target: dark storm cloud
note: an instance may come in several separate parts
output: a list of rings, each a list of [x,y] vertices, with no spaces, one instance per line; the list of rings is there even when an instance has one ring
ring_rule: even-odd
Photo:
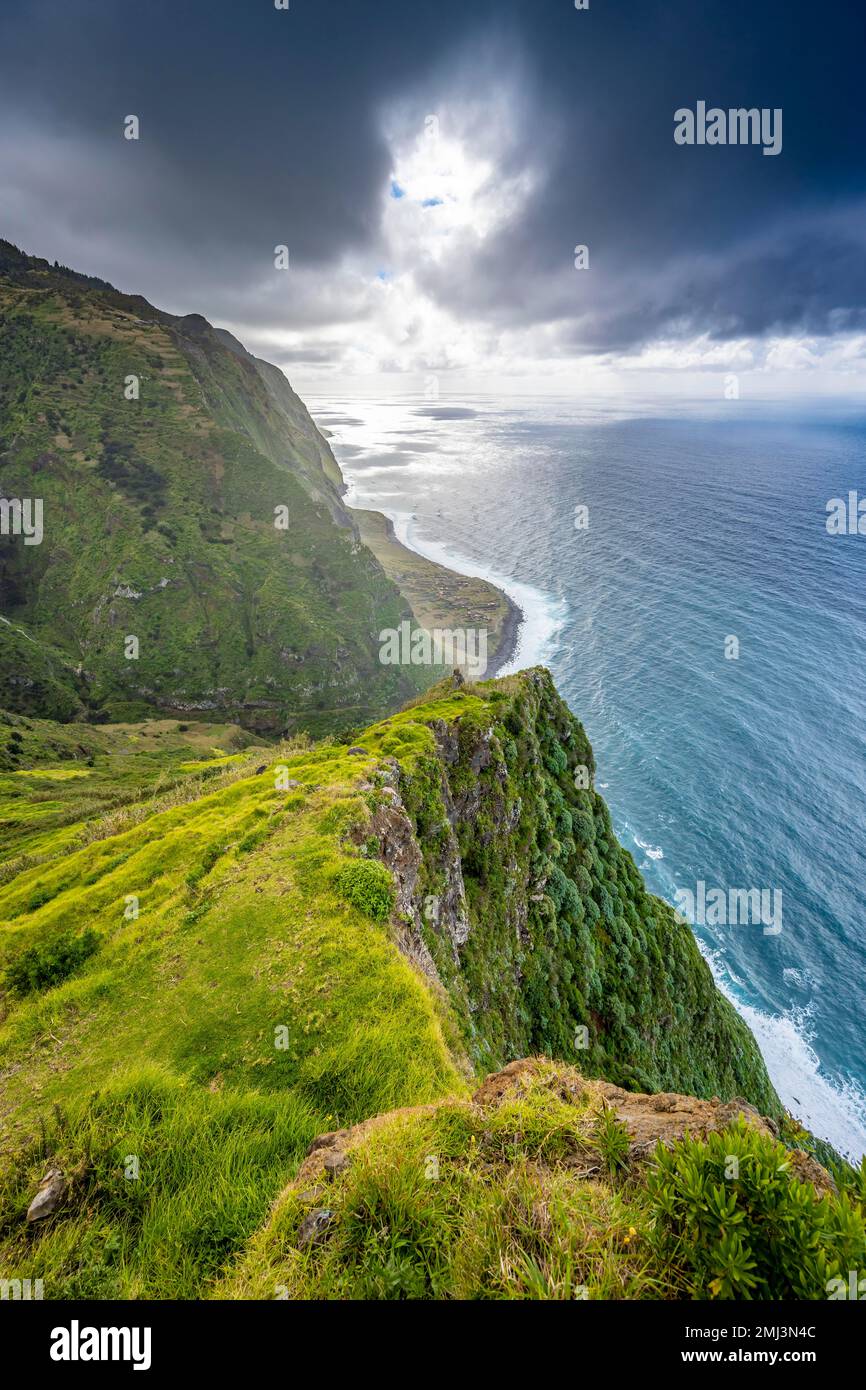
[[[683,0],[592,0],[589,12],[577,12],[568,0],[297,0],[283,13],[268,0],[145,0],[134,6],[107,0],[7,0],[0,14],[0,170],[4,183],[2,233],[44,255],[99,273],[172,309],[194,309],[251,325],[305,327],[362,318],[370,311],[364,294],[341,280],[336,268],[346,252],[376,253],[382,196],[391,169],[380,113],[398,101],[418,119],[460,97],[477,102],[502,79],[519,109],[519,134],[504,153],[499,176],[531,171],[536,192],[520,214],[461,263],[415,267],[419,281],[439,303],[499,326],[558,323],[560,348],[625,349],[655,335],[705,331],[720,337],[785,328],[819,333],[866,323],[864,116],[859,90],[866,24],[861,6],[837,0],[817,6],[804,0],[733,0],[715,5]],[[756,148],[677,147],[673,140],[673,112],[700,99],[719,106],[783,108],[784,151],[769,159]],[[275,244],[288,243],[294,264],[314,271],[316,294],[294,299],[263,289]],[[138,114],[143,136],[137,144],[120,138],[124,115]],[[591,272],[570,270],[576,243],[590,246]]]
[[[290,12],[277,12],[269,1],[151,0],[128,6],[113,0],[13,0],[0,10],[0,151],[6,192],[4,225],[30,248],[97,271],[108,255],[111,272],[131,287],[167,294],[174,302],[183,291],[207,297],[207,286],[243,297],[244,286],[271,265],[274,245],[288,243],[294,264],[325,267],[348,248],[362,247],[376,236],[380,190],[388,174],[389,155],[378,126],[378,107],[451,40],[440,6],[389,7],[361,4],[294,1]],[[141,119],[140,142],[122,140],[122,119],[132,112]]]
[[[541,4],[523,30],[534,104],[524,118],[520,157],[541,166],[543,182],[524,215],[462,266],[426,267],[421,283],[438,300],[510,327],[563,320],[570,324],[561,344],[574,349],[621,350],[658,334],[705,332],[720,337],[799,329],[819,333],[866,326],[866,112],[859,94],[866,27],[866,8],[836,0],[818,11],[811,3],[739,0],[711,6],[682,0],[661,4],[635,1],[575,15],[562,6]],[[673,112],[701,100],[722,107],[783,109],[783,149],[778,157],[764,157],[759,147],[678,147],[673,140]],[[580,243],[590,247],[590,272],[573,271],[573,248]]]

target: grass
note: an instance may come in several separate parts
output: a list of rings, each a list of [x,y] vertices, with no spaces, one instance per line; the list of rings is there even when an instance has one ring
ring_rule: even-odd
[[[63,851],[87,827],[120,808],[143,803],[206,771],[214,743],[228,746],[227,758],[256,757],[258,740],[237,726],[176,721],[109,725],[66,724],[0,712],[0,852],[7,861]],[[5,865],[0,882],[10,874]]]
[[[347,901],[334,880],[349,862],[338,835],[320,825],[337,806],[364,814],[352,781],[360,775],[359,761],[336,746],[289,756],[287,766],[306,792],[277,793],[273,772],[241,779],[188,803],[162,810],[133,826],[19,875],[0,892],[3,952],[13,962],[19,950],[53,940],[73,918],[79,930],[95,929],[103,941],[97,958],[63,986],[14,1006],[0,1037],[0,1056],[8,1065],[27,1055],[29,1075],[12,1074],[8,1089],[26,1108],[33,1086],[43,1103],[63,1099],[71,1088],[97,1083],[119,1056],[151,1058],[208,1084],[216,1076],[269,1091],[291,1084],[313,1097],[323,1113],[346,1121],[444,1088],[458,1080],[444,1040],[440,1008],[380,925]],[[78,1054],[74,1072],[42,1060],[46,1036]],[[280,1051],[274,1047],[274,1029],[287,1027],[291,1045]],[[138,898],[138,916],[128,921],[123,914],[129,895]],[[368,1064],[359,1056],[369,1046]]]
[[[48,780],[67,780],[71,778],[92,776],[91,772],[86,769],[56,768],[40,768],[36,769],[17,769],[13,775]]]
[[[0,1275],[46,1278],[46,1296],[243,1296],[281,1284],[317,1296],[553,1297],[654,1296],[659,1276],[645,1245],[649,1200],[622,1187],[623,1135],[608,1115],[578,1112],[552,1093],[479,1119],[467,1099],[472,1075],[542,1048],[622,1085],[653,1069],[648,1088],[745,1095],[771,1111],[777,1105],[753,1040],[716,991],[690,934],[644,889],[629,857],[616,844],[601,797],[572,788],[571,765],[592,759],[585,737],[541,672],[454,690],[449,682],[346,742],[252,745],[238,730],[172,723],[79,730],[14,716],[0,730],[18,748],[16,769],[0,779],[11,812],[4,831],[11,856],[0,889],[0,967],[35,984],[0,997]],[[318,1272],[291,1244],[304,1213],[290,1185],[310,1136],[403,1108],[435,1106],[403,1132],[378,1131],[347,1195],[344,1253]],[[43,1229],[27,1232],[21,1217],[49,1159],[74,1179],[68,1203]],[[18,778],[14,771],[84,764],[89,778]],[[437,893],[445,906],[435,926],[406,908],[409,884],[414,905]],[[124,1177],[122,1159],[147,1155],[142,1182]],[[418,1176],[431,1154],[446,1175],[437,1185]],[[576,1025],[585,1025],[592,1046],[575,1054]],[[469,933],[458,950],[449,932],[459,918]],[[594,1171],[575,1185],[574,1156]]]
[[[313,1114],[296,1095],[211,1094],[156,1068],[132,1070],[96,1094],[55,1110],[41,1133],[20,1154],[17,1164],[0,1174],[0,1246],[3,1268],[16,1271],[14,1278],[43,1278],[45,1299],[197,1298],[218,1277],[228,1257],[238,1249],[264,1219],[272,1196],[317,1129]],[[22,1220],[33,1192],[47,1166],[60,1166],[71,1182],[61,1221],[33,1229]]]
[[[0,757],[0,1277],[43,1279],[47,1298],[243,1296],[566,1298],[813,1294],[825,1272],[861,1256],[862,1217],[849,1196],[822,1204],[774,1178],[786,1150],[743,1140],[759,1184],[717,1194],[719,1152],[682,1146],[649,1183],[632,1172],[627,1136],[606,1109],[562,1095],[555,1069],[530,1094],[482,1108],[468,1100],[472,1076],[540,1051],[628,1089],[745,1097],[788,1129],[753,1037],[716,988],[691,934],[645,887],[592,784],[593,750],[544,670],[455,690],[448,680],[385,719],[430,673],[382,666],[376,634],[411,615],[430,627],[489,627],[494,649],[509,619],[502,594],[405,552],[374,513],[361,516],[365,547],[342,503],[339,470],[301,403],[277,370],[236,352],[196,315],[178,321],[91,278],[29,258],[0,242],[0,411],[6,493],[28,497],[37,472],[47,525],[44,547],[1,546]],[[336,1220],[323,1245],[303,1252],[297,1239],[310,1199],[291,1184],[312,1135],[384,1114],[328,1195]],[[61,1168],[69,1184],[64,1204],[44,1225],[27,1227],[25,1213],[47,1164]],[[128,403],[120,387],[129,372],[141,377],[141,399]],[[139,637],[139,660],[124,659],[123,633]],[[289,507],[289,530],[274,527],[274,507]]]
[[[490,1110],[461,1099],[384,1119],[351,1154],[349,1166],[321,1196],[311,1198],[301,1183],[289,1188],[225,1285],[215,1291],[218,1297],[273,1298],[283,1289],[291,1299],[511,1298],[575,1298],[587,1287],[592,1297],[637,1296],[652,1283],[646,1276],[647,1256],[629,1231],[647,1226],[647,1212],[597,1179],[575,1181],[573,1165],[598,1170],[597,1114],[587,1103],[575,1108],[541,1084],[520,1098],[508,1097]],[[298,1231],[307,1212],[323,1203],[335,1213],[334,1232],[320,1248],[298,1249]]]
[[[825,1299],[829,1280],[866,1261],[863,1207],[846,1193],[819,1198],[811,1186],[785,1177],[786,1150],[743,1124],[700,1140],[685,1139],[643,1161],[631,1157],[623,1126],[615,1163],[610,1164],[612,1121],[595,1091],[570,1070],[542,1062],[530,1082],[491,1103],[454,1100],[386,1117],[359,1132],[327,1190],[299,1180],[287,1188],[237,1264],[213,1290],[214,1297],[258,1299],[443,1299],[566,1300],[753,1297]],[[726,1203],[728,1227],[736,1233],[738,1259],[756,1271],[750,1281],[733,1289],[725,1280],[732,1261],[730,1245],[713,1222],[712,1192]],[[693,1168],[712,1170],[732,1151],[742,1159],[739,1176],[729,1180],[715,1174],[705,1190],[688,1182]],[[311,1213],[324,1208],[331,1216],[321,1241],[305,1245],[300,1234]]]
[[[509,603],[502,591],[483,579],[457,573],[431,561],[402,545],[395,535],[390,521],[378,512],[353,509],[363,541],[375,555],[389,579],[396,584],[411,606],[418,626],[430,630],[462,630],[485,627],[488,632],[488,660],[492,667],[504,638],[509,612]]]
[[[8,443],[4,456],[4,486],[10,496],[25,496],[37,471],[46,520],[42,547],[0,546],[3,610],[0,626],[0,705],[22,714],[81,721],[116,722],[198,711],[245,724],[270,737],[304,728],[322,734],[377,718],[419,689],[419,673],[381,665],[377,632],[412,617],[407,603],[359,538],[342,500],[339,469],[302,403],[279,371],[233,350],[198,316],[177,320],[99,281],[49,266],[2,241],[0,248],[0,308],[5,326],[0,351],[0,432]],[[126,400],[123,383],[131,373],[140,379],[140,399]],[[124,634],[139,637],[138,659],[126,660]],[[288,508],[289,529],[274,526],[276,507]]]
[[[0,1239],[1,1269],[30,1268],[20,1218],[48,1156],[42,1130],[51,1130],[54,1159],[77,1174],[85,1153],[105,1148],[68,1212],[32,1250],[50,1296],[198,1296],[222,1258],[237,1250],[291,1173],[312,1133],[388,1108],[465,1089],[458,1031],[445,998],[432,991],[398,950],[383,914],[348,902],[339,875],[353,865],[375,873],[378,894],[388,876],[382,866],[358,860],[344,833],[370,813],[358,784],[370,775],[373,758],[350,757],[345,744],[270,750],[264,774],[253,771],[263,750],[253,749],[243,768],[216,768],[216,779],[152,796],[79,827],[71,846],[64,826],[45,836],[40,864],[22,867],[0,891],[0,948],[7,965],[67,944],[68,932],[98,934],[100,950],[57,987],[5,997],[6,1021],[0,1028],[4,1238]],[[153,1142],[171,1159],[149,1187],[128,1184],[118,1170],[118,1153],[142,1153],[154,1105],[167,1116]],[[280,768],[299,786],[278,791]],[[137,898],[137,916],[124,915],[130,896]],[[50,1129],[58,1106],[64,1126]],[[243,1191],[231,1194],[237,1168]]]

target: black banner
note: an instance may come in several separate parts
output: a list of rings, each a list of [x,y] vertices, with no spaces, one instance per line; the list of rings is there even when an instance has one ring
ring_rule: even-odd
[[[544,1307],[490,1303],[300,1303],[59,1303],[7,1300],[0,1302],[0,1326],[4,1348],[26,1348],[27,1368],[54,1381],[99,1377],[101,1373],[162,1376],[168,1371],[285,1376],[288,1368],[318,1358],[329,1369],[341,1351],[361,1362],[376,1345],[380,1355],[387,1345],[378,1338],[424,1337],[423,1370],[433,1370],[436,1348],[442,1348],[443,1371],[454,1370],[471,1342],[480,1337],[479,1355],[495,1357],[497,1347],[512,1348],[522,1335],[557,1335],[562,1356],[609,1365],[610,1369],[666,1370],[691,1366],[700,1376],[706,1366],[761,1368],[765,1373],[800,1365],[821,1373],[849,1366],[862,1345],[864,1325],[855,1309],[839,1306],[850,1298],[817,1303],[777,1304],[606,1302],[581,1301]],[[488,1341],[491,1331],[503,1340]]]

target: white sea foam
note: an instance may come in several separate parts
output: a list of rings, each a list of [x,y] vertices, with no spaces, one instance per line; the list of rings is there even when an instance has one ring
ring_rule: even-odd
[[[756,1037],[772,1080],[784,1104],[813,1133],[828,1140],[840,1153],[857,1163],[866,1151],[866,1127],[863,1117],[866,1112],[866,1094],[853,1082],[835,1083],[822,1073],[819,1060],[796,1016],[786,1015],[774,1018],[743,1004],[736,1004]]]
[[[749,1026],[757,1042],[771,1080],[785,1107],[811,1132],[829,1142],[841,1154],[856,1164],[866,1151],[866,1094],[854,1081],[831,1079],[821,1069],[820,1061],[813,1047],[808,1004],[791,1008],[781,1015],[773,1016],[745,1002],[749,989],[747,981],[739,976],[722,953],[696,934],[697,945],[710,968],[717,986]],[[674,878],[663,869],[664,895],[670,902],[673,898]],[[804,972],[788,969],[785,978],[796,976],[799,988],[808,988],[809,981]],[[634,833],[635,843],[642,843]]]
[[[713,973],[716,983],[751,1028],[777,1091],[786,1107],[812,1132],[830,1142],[841,1153],[857,1162],[866,1149],[866,1095],[855,1082],[828,1077],[821,1069],[819,1058],[813,1047],[808,1008],[793,1008],[775,1017],[745,1002],[751,992],[747,981],[739,977],[728,962],[702,939],[697,942]],[[364,482],[375,471],[371,467],[354,469],[352,457],[339,460],[349,486],[346,499],[349,506],[374,507],[389,517],[401,542],[428,558],[463,573],[487,579],[505,592],[524,612],[517,650],[503,674],[534,664],[550,664],[556,653],[557,637],[568,615],[567,601],[486,568],[420,533],[416,520],[409,512],[387,509],[380,494],[365,495]],[[336,431],[331,441],[339,457],[339,437],[374,454],[395,418],[393,403],[365,404],[364,421],[354,420]],[[663,861],[663,850],[640,837],[631,826],[623,825],[622,841],[630,839],[646,855],[649,877],[660,875],[665,885],[655,887],[671,900],[675,884]],[[454,468],[454,460],[438,452],[409,464],[413,472],[445,473]],[[805,992],[812,986],[807,974],[789,969],[785,973],[785,983]],[[604,691],[599,688],[598,707],[615,728],[615,712],[608,709]],[[584,616],[584,629],[591,632],[595,618],[590,606]],[[407,406],[404,431],[412,424]],[[395,477],[406,478],[406,469],[400,468]],[[375,468],[377,474],[390,470]]]
[[[516,581],[451,550],[447,545],[419,535],[418,527],[410,514],[393,512],[390,516],[397,538],[408,548],[425,557],[460,573],[486,580],[502,590],[523,613],[523,621],[518,632],[516,649],[510,661],[498,674],[505,675],[530,666],[547,664],[555,647],[557,636],[567,617],[567,602],[527,584]]]
[[[808,982],[804,971],[791,967],[786,967],[783,971],[783,980],[788,985],[802,990],[808,988]]]
[[[660,860],[664,858],[664,851],[659,847],[652,847],[649,843],[642,840],[639,835],[634,834],[633,839],[635,844],[646,853],[647,857],[652,860]]]
[[[822,1072],[819,1059],[812,1046],[808,1008],[794,1008],[779,1016],[772,1016],[743,1002],[731,985],[731,973],[719,955],[698,938],[698,944],[711,969],[716,983],[747,1023],[757,1041],[771,1079],[784,1105],[811,1132],[829,1142],[841,1154],[857,1164],[866,1151],[866,1093],[853,1081],[834,1081]]]
[[[567,619],[568,607],[565,600],[495,571],[422,534],[412,513],[383,505],[384,499],[365,487],[369,479],[397,472],[403,477],[409,472],[434,476],[461,471],[466,464],[440,448],[397,468],[363,467],[364,457],[375,457],[383,448],[382,440],[392,430],[393,423],[403,417],[402,432],[418,426],[410,412],[418,403],[363,402],[364,421],[351,416],[351,424],[334,429],[329,442],[337,457],[347,485],[344,500],[349,507],[377,509],[391,521],[397,539],[408,548],[425,557],[460,573],[486,580],[505,592],[523,614],[512,659],[497,674],[505,675],[529,666],[547,664],[556,648],[556,639]],[[346,457],[340,456],[343,443],[362,449],[362,453]],[[352,403],[352,410],[357,411],[359,403]]]

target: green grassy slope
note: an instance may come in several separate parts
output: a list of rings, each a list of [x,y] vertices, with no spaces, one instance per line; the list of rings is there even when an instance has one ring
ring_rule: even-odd
[[[592,758],[582,730],[558,699],[547,672],[537,671],[460,690],[447,683],[347,744],[298,741],[264,750],[237,728],[163,723],[92,728],[9,717],[0,727],[0,808],[8,867],[0,889],[0,968],[6,972],[0,1031],[0,1268],[46,1278],[49,1296],[195,1296],[219,1288],[317,1133],[400,1107],[466,1096],[472,1076],[535,1049],[578,1062],[582,1071],[633,1089],[674,1089],[748,1100],[770,1115],[781,1111],[749,1031],[716,990],[689,931],[644,890],[631,858],[616,844],[601,797],[574,787],[574,766]],[[41,1229],[29,1232],[22,1218],[49,1158],[65,1172],[71,1187],[62,1211]],[[128,1157],[138,1157],[138,1178],[125,1177]]]
[[[0,703],[16,712],[63,718],[137,719],[153,711],[232,720],[263,731],[324,730],[368,721],[418,690],[419,672],[380,665],[377,634],[410,616],[410,609],[361,540],[340,498],[340,473],[325,442],[280,372],[254,359],[195,314],[179,320],[103,284],[24,256],[0,242],[0,496],[44,501],[44,540],[27,547],[20,536],[0,536]],[[139,638],[138,659],[128,658],[124,638]],[[288,529],[274,526],[277,507],[288,508]],[[131,376],[139,380],[139,399],[126,399]]]
[[[89,820],[43,832],[34,857],[0,889],[2,950],[7,965],[32,952],[53,961],[63,944],[95,932],[100,946],[64,983],[3,999],[0,1033],[0,1183],[0,1268],[24,1269],[36,1260],[50,1296],[194,1296],[254,1230],[315,1132],[385,1108],[462,1089],[466,1065],[445,998],[427,986],[393,943],[387,928],[350,903],[336,881],[339,869],[355,862],[341,845],[341,828],[367,813],[356,783],[369,765],[343,747],[283,749],[260,774],[262,750],[252,749],[227,767],[222,761],[149,796]],[[76,1181],[68,1213],[33,1242],[21,1219],[50,1149]],[[0,778],[0,796],[40,786],[55,793],[82,779],[23,778],[18,770]],[[140,1180],[124,1177],[127,1155],[140,1161]],[[296,785],[281,791],[275,783],[284,765]],[[112,747],[94,755],[96,767],[121,755]],[[139,899],[137,918],[125,917],[132,895]],[[83,770],[55,760],[51,773]],[[111,728],[95,734],[115,742],[121,735]],[[26,816],[18,810],[19,833],[27,839]]]
[[[182,782],[142,806],[137,802],[86,823],[75,838],[58,829],[55,856],[43,836],[38,864],[26,866],[0,889],[3,957],[8,964],[33,949],[47,951],[70,932],[97,931],[101,948],[74,978],[46,992],[13,999],[0,1044],[5,1059],[29,1058],[6,1078],[4,1102],[27,1110],[36,1094],[49,1103],[100,1081],[114,1070],[117,1056],[153,1060],[209,1086],[216,1079],[269,1091],[296,1086],[340,1118],[360,1118],[385,1100],[394,1104],[455,1075],[440,1035],[437,1004],[382,929],[350,906],[333,877],[347,860],[339,832],[366,811],[355,785],[363,762],[340,745],[293,751],[256,773],[261,750],[253,749],[227,765],[222,760],[191,800]],[[75,1057],[74,1067],[59,1066],[40,1046],[47,1027]],[[285,766],[294,787],[283,792],[274,769]],[[275,1028],[287,1027],[287,1047],[275,1048]],[[128,898],[137,898],[138,916],[126,917]],[[406,1040],[412,1040],[413,1058],[405,1057]]]
[[[0,712],[0,856],[5,861],[0,869],[0,882],[6,882],[28,863],[37,863],[43,847],[48,859],[57,853],[59,842],[69,843],[82,834],[82,823],[138,802],[138,815],[150,813],[154,796],[175,795],[178,786],[187,800],[198,795],[204,782],[243,757],[244,750],[257,745],[255,737],[237,726],[150,720],[137,724],[96,726],[77,723],[59,723]],[[272,749],[260,748],[263,755],[272,756]]]
[[[28,257],[0,241],[0,496],[44,499],[44,543],[0,538],[0,1280],[42,1278],[47,1298],[240,1297],[819,1297],[828,1277],[863,1260],[865,1183],[784,1115],[750,1031],[716,988],[689,929],[645,887],[593,784],[593,750],[544,669],[468,686],[448,679],[418,696],[430,670],[381,666],[377,633],[410,617],[461,627],[490,614],[494,643],[513,623],[502,596],[408,557],[374,513],[362,518],[377,561],[342,502],[339,467],[283,374],[195,314],[178,320],[101,282]],[[646,1118],[692,1111],[697,1118],[648,1164]],[[49,1220],[29,1225],[26,1211],[47,1168],[61,1170],[62,1198]],[[558,1059],[520,1066],[518,1088],[471,1091],[483,1073],[533,1053]],[[306,1151],[315,1135],[351,1126],[351,1160],[329,1139],[330,1170]],[[332,1177],[321,1240],[304,1236]],[[746,1133],[731,1119],[744,1102],[759,1110]],[[726,1188],[731,1153],[742,1159],[744,1175]],[[640,1142],[622,1128],[629,1113],[644,1127]],[[639,1095],[669,1091],[714,1100],[692,1101]],[[288,507],[288,530],[273,527],[276,507]],[[140,379],[140,399],[123,394],[130,375]],[[832,1166],[839,1192],[813,1158]]]

